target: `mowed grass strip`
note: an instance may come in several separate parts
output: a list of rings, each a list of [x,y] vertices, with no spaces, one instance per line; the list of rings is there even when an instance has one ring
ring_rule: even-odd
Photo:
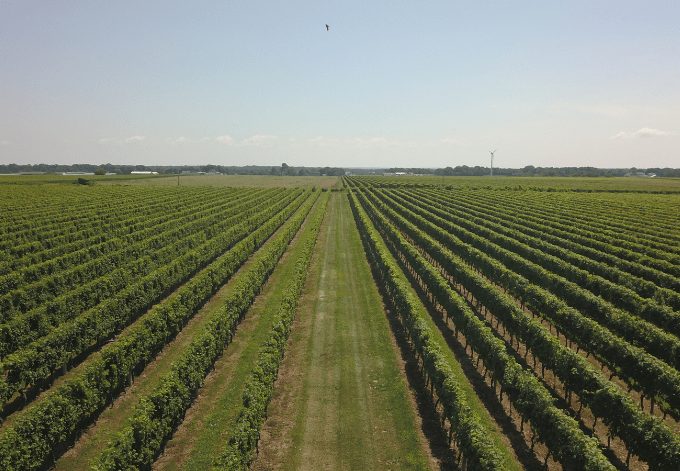
[[[153,465],[153,469],[159,470],[200,469],[210,469],[214,460],[224,448],[229,439],[239,412],[242,407],[242,398],[245,384],[256,363],[259,351],[265,341],[270,335],[289,279],[293,276],[296,263],[304,247],[302,243],[312,229],[309,222],[315,218],[317,213],[325,208],[321,199],[328,196],[322,195],[269,279],[239,327],[236,336],[221,358],[216,362],[214,371],[208,376],[195,401],[182,423],[166,446],[164,452]]]
[[[191,319],[173,340],[166,345],[163,349],[126,390],[105,410],[101,413],[96,423],[83,433],[75,445],[58,460],[55,466],[57,470],[89,469],[93,461],[124,426],[132,415],[140,399],[152,393],[159,384],[164,375],[169,372],[174,362],[178,360],[193,340],[195,335],[203,329],[212,316],[220,307],[233,290],[240,274],[246,272],[259,254],[266,250],[267,242],[255,251],[229,280]],[[269,238],[273,238],[285,227],[285,223]]]
[[[503,433],[501,427],[486,408],[471,383],[467,379],[465,372],[440,329],[430,315],[422,317],[431,332],[430,340],[438,346],[443,355],[455,378],[459,379],[458,384],[470,407],[479,419],[482,426],[489,431],[491,440],[495,443],[497,449],[502,453],[505,469],[520,471],[522,467],[507,436]],[[406,273],[401,272],[401,277],[414,299],[419,299],[422,312],[428,312],[427,308],[423,305],[416,290],[410,282]],[[401,266],[391,252],[387,252],[397,266]],[[366,200],[360,198],[361,204],[365,204]],[[383,237],[383,243],[387,244]]]
[[[329,204],[327,219],[321,231],[304,293],[295,322],[259,447],[260,453],[253,467],[257,470],[284,469],[426,469],[430,467],[424,438],[420,434],[406,379],[401,370],[379,293],[374,283],[346,197],[336,193]]]

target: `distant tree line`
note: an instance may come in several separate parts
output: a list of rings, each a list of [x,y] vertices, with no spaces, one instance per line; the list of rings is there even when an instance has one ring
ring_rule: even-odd
[[[37,172],[44,173],[85,172],[103,174],[107,173],[128,174],[133,171],[154,171],[160,174],[197,173],[218,173],[234,175],[318,176],[320,175],[341,176],[345,174],[345,169],[337,167],[314,167],[292,166],[284,163],[279,166],[237,166],[207,165],[161,166],[135,165],[116,165],[108,163],[103,165],[85,164],[60,165],[56,164],[0,164],[0,173],[24,173]],[[530,165],[519,169],[507,168],[494,168],[494,175],[505,176],[566,176],[589,177],[614,177],[639,172],[652,173],[659,177],[680,177],[680,168],[648,168],[644,169],[632,168],[607,169],[591,167],[537,167]],[[402,173],[444,176],[484,176],[490,173],[489,167],[464,165],[437,169],[427,168],[399,168],[349,169],[352,174],[359,175],[363,174]]]
[[[649,174],[654,174],[659,177],[680,177],[680,169],[668,168],[648,168],[644,169],[630,168],[616,169],[589,167],[537,167],[530,165],[519,169],[505,168],[494,168],[494,175],[505,176],[563,176],[586,177],[611,177],[624,176],[628,174],[642,172]],[[463,166],[447,167],[434,170],[434,174],[440,176],[482,176],[489,175],[490,171],[490,167],[477,166],[471,167],[464,165]]]
[[[60,165],[56,164],[6,164],[0,165],[0,173],[45,173],[84,172],[102,174],[109,173],[128,174],[134,171],[154,171],[160,174],[176,174],[184,172],[195,173],[214,173],[248,175],[314,176],[324,175],[335,176],[345,175],[345,169],[333,167],[303,167],[289,166],[285,163],[280,166],[233,166],[211,165],[158,166],[142,165],[116,165],[108,163],[103,165],[83,164]]]
[[[431,168],[390,168],[383,171],[386,173],[408,173],[413,174],[432,175],[435,170]]]
[[[293,167],[283,162],[280,167],[271,167],[270,173],[271,175],[290,176],[317,176],[321,175],[332,176],[341,176],[345,175],[345,171],[343,168],[329,167]]]
[[[658,177],[680,177],[680,168],[648,168],[644,169],[632,168],[619,168],[615,169],[590,167],[537,167],[531,165],[521,168],[494,168],[494,175],[503,176],[564,176],[587,177],[614,177],[641,172],[649,174],[654,174]],[[486,176],[490,174],[490,168],[483,166],[463,166],[448,167],[435,169],[431,168],[394,168],[380,169],[374,168],[348,169],[353,175],[361,175],[391,173],[404,173],[416,175],[459,176]]]

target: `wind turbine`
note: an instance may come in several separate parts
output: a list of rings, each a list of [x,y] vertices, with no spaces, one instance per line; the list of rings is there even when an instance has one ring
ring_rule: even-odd
[[[494,151],[489,151],[491,158],[490,176],[492,177],[493,175],[493,163],[494,155],[497,150],[492,150]]]

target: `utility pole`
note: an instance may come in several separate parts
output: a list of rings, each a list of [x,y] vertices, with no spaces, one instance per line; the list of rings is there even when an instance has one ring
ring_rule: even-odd
[[[177,186],[180,186],[180,174],[177,174]]]
[[[497,150],[492,150],[494,151],[489,151],[491,158],[490,176],[493,177],[493,165],[494,155],[496,151]]]

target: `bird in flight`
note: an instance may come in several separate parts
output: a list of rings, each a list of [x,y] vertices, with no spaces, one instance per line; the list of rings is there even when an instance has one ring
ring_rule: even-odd
[[[325,24],[326,30],[329,31],[330,27],[328,24]]]

